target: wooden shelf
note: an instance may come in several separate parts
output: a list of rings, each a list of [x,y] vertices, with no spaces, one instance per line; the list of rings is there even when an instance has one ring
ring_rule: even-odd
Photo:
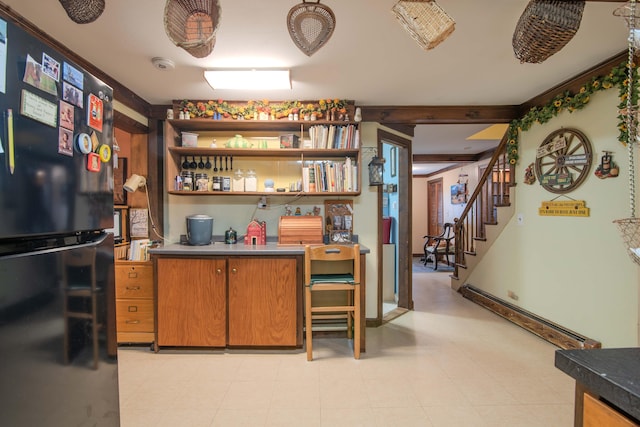
[[[320,120],[310,121],[301,120],[295,121],[286,119],[274,120],[233,120],[193,119],[187,120],[167,120],[175,129],[182,131],[201,131],[205,132],[214,131],[235,131],[240,129],[246,131],[300,131],[301,127],[308,128],[315,125],[357,125],[359,122],[351,121],[332,121]]]
[[[183,156],[201,155],[218,156],[269,157],[300,157],[304,156],[311,157],[333,158],[350,156],[353,157],[358,156],[359,149],[266,149],[244,148],[227,148],[187,147],[168,147],[170,153]]]
[[[214,191],[178,191],[170,190],[167,194],[185,196],[264,196],[271,197],[275,196],[280,197],[293,197],[308,196],[315,197],[352,196],[356,196],[360,194],[360,192],[284,192],[254,192]]]

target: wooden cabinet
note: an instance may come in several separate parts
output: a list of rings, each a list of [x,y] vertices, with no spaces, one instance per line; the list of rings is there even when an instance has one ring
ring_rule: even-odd
[[[226,340],[226,260],[222,258],[159,258],[156,265],[157,279],[157,314],[158,328],[157,346],[184,346],[225,347]]]
[[[297,292],[296,259],[281,257],[257,257],[237,258],[229,258],[229,294],[228,345],[233,346],[295,346],[297,342]]]
[[[273,192],[265,191],[263,184],[266,179],[274,180],[274,189],[282,188],[285,192],[277,192],[279,196],[298,196],[302,194],[310,196],[322,196],[359,195],[362,187],[360,176],[362,172],[358,122],[270,120],[225,120],[191,119],[187,120],[167,120],[165,128],[166,156],[166,188],[169,194],[189,196],[224,195],[273,195]],[[186,169],[196,173],[206,173],[209,179],[216,177],[227,177],[233,181],[234,173],[240,170],[246,171],[250,169],[256,171],[258,184],[256,191],[238,191],[231,186],[231,191],[178,191],[175,187],[175,179],[183,170],[182,163],[202,160],[211,164],[210,168]],[[304,139],[316,140],[317,133],[327,133],[333,128],[333,136],[327,136],[326,141],[336,140],[336,129],[351,137],[340,145],[327,142],[313,148],[280,148],[280,136],[293,134],[299,137],[301,147]],[[181,132],[199,133],[198,147],[181,147]],[[239,134],[249,147],[245,148],[227,147],[227,141],[233,139]],[[315,192],[303,184],[309,175],[305,168],[313,167],[315,179]],[[297,187],[298,180],[303,190],[299,191]],[[215,140],[215,148],[210,146]]]
[[[120,260],[115,261],[116,313],[117,343],[124,343],[128,342],[137,343],[153,343],[155,332],[154,311],[153,270],[152,263],[148,261],[141,262]]]
[[[624,414],[618,411],[604,402],[594,397],[588,393],[584,393],[583,420],[582,426],[587,427],[599,427],[603,426],[612,427],[638,427],[639,424],[629,418]]]
[[[302,298],[300,269],[301,257],[293,256],[264,256],[235,257],[206,257],[198,258],[176,257],[156,257],[157,285],[157,333],[156,350],[160,346],[199,347],[293,347],[302,345]]]

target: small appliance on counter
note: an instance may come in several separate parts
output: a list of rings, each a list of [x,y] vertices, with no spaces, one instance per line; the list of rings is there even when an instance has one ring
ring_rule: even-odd
[[[187,235],[187,243],[190,245],[197,246],[208,245],[212,243],[213,218],[209,216],[200,214],[192,215],[186,217]]]

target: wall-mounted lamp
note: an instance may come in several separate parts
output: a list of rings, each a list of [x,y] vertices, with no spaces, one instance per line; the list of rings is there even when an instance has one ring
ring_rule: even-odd
[[[138,188],[146,187],[146,181],[145,177],[136,174],[132,174],[126,181],[123,186],[124,190],[128,192],[135,192]]]
[[[384,158],[380,158],[374,155],[372,159],[368,164],[369,174],[369,186],[378,186],[383,185],[383,175],[385,159]]]
[[[291,89],[290,71],[287,69],[219,69],[215,70],[205,70],[204,75],[206,80],[213,89],[243,89],[258,90]]]

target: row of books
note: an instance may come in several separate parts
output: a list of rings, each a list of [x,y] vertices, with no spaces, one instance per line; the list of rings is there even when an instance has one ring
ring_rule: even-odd
[[[128,261],[148,261],[149,259],[148,249],[153,243],[148,239],[137,239],[131,241],[129,250]]]
[[[360,142],[360,131],[356,125],[351,124],[349,125],[317,125],[309,127],[309,132],[311,148],[316,149],[358,149]]]
[[[331,161],[327,160],[306,162],[303,166],[302,188],[304,192],[358,192],[358,166],[354,159],[348,157],[343,161]]]

